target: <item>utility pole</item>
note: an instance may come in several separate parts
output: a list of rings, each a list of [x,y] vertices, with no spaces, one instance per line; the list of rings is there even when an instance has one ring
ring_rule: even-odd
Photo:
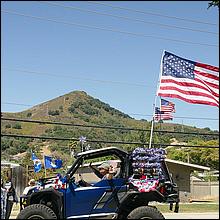
[[[190,163],[190,149],[188,148],[186,148],[187,156],[187,162]]]

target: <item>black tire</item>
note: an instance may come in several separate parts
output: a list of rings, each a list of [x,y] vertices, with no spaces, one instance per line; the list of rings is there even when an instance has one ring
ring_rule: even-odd
[[[57,217],[53,210],[46,206],[41,204],[34,204],[29,206],[28,206],[22,210],[21,211],[18,215],[16,219],[57,219]]]
[[[142,206],[137,208],[132,211],[131,212],[127,217],[127,219],[165,219],[161,212],[156,208],[148,206]]]

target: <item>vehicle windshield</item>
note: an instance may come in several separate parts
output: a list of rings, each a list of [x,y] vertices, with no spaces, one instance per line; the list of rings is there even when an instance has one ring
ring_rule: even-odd
[[[120,167],[121,161],[117,156],[111,156],[107,157],[99,157],[92,159],[86,159],[82,160],[82,162],[80,166],[78,166],[78,167],[73,175],[75,179],[75,182],[78,182],[82,180],[89,184],[94,184],[98,182],[106,176],[109,172],[109,170],[111,170],[113,179],[114,178],[118,178],[120,177],[121,169]],[[107,169],[103,169],[102,165],[103,166],[107,166]]]

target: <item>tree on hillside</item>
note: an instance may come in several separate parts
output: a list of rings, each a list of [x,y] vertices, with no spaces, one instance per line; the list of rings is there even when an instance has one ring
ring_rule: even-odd
[[[219,0],[214,0],[208,3],[208,9],[211,7],[216,7],[216,5],[219,9]]]
[[[190,163],[209,167],[212,169],[214,169],[218,170],[219,168],[219,149],[217,148],[193,148],[187,151],[186,149],[180,149],[182,148],[177,149],[177,147],[172,147],[174,148],[170,148],[167,150],[168,156],[167,154],[168,158],[185,162],[188,162],[188,158],[189,156],[189,161]],[[205,141],[201,140],[197,139],[199,140],[193,140],[187,144],[191,145],[210,146],[216,146],[219,144],[217,140]]]

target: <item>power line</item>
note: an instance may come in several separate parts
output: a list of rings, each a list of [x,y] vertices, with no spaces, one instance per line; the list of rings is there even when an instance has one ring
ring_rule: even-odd
[[[26,70],[20,69],[16,69],[4,67],[2,67],[2,68],[7,70],[21,72],[34,74],[41,75],[45,75],[59,77],[66,78],[64,77],[71,78],[81,80],[97,82],[102,83],[120,84],[135,86],[144,87],[146,87],[146,85],[145,84],[137,83],[132,83],[116,81],[103,80],[87,78],[80,77],[76,77],[69,75],[64,75],[54,74],[42,72]]]
[[[132,9],[123,7],[115,6],[101,2],[91,1],[86,1],[89,3],[103,5],[109,7],[118,9],[123,10],[134,12],[140,13],[143,14],[148,14],[156,16],[164,17],[174,19],[185,21],[196,23],[204,24],[209,25],[216,26],[219,24],[212,23],[201,21],[190,19],[182,18],[174,16],[163,15],[159,13],[143,11],[139,10]]]
[[[146,24],[159,25],[157,26],[179,29],[186,30],[190,31],[199,32],[205,33],[218,35],[218,33],[214,32],[197,29],[188,28],[186,27],[182,27],[171,25],[164,24],[160,23],[152,22],[139,19],[135,19],[128,17],[115,15],[101,12],[90,10],[80,8],[73,6],[68,6],[60,4],[54,3],[55,2],[42,1],[38,1],[38,2],[50,5],[61,7],[74,10],[78,10],[79,11],[92,13],[100,15],[112,17],[120,19],[124,19],[126,20],[133,21]]]
[[[75,124],[71,123],[53,122],[49,121],[33,120],[22,119],[14,118],[8,118],[2,117],[1,120],[14,121],[26,122],[31,123],[48,124],[62,125],[76,127],[82,127],[93,128],[110,129],[118,130],[141,131],[150,131],[150,129],[131,128],[121,127],[106,126],[96,125],[91,125]],[[154,130],[154,132],[171,133],[181,134],[202,135],[219,136],[219,133],[207,133],[189,132],[184,132],[172,131],[158,130]]]
[[[29,107],[33,105],[30,105],[20,103],[8,102],[1,102],[1,104],[14,105],[22,106],[26,106]]]
[[[208,120],[218,120],[220,119],[214,118],[208,118],[194,117],[190,117],[182,116],[184,117],[178,116],[173,117],[176,118],[181,118],[185,119],[183,118],[188,119],[193,119]],[[131,113],[127,113],[128,115],[132,115],[147,116],[151,116],[152,118],[152,115],[143,114]]]
[[[105,31],[118,33],[130,35],[135,36],[151,38],[157,39],[164,40],[181,43],[197,45],[207,46],[214,47],[218,47],[218,45],[212,44],[201,43],[175,39],[169,38],[160,37],[152,35],[146,35],[141,33],[137,33],[124,31],[107,28],[97,27],[99,26],[94,26],[83,24],[76,23],[63,21],[47,18],[35,16],[24,14],[12,11],[6,10],[1,10],[1,12],[12,14],[20,16],[32,18],[41,20],[45,20],[50,22],[61,23],[61,24],[77,26],[83,28],[93,29]]]
[[[208,120],[220,120],[217,118],[209,118],[195,117],[191,117],[181,116],[183,117],[179,116],[175,116],[175,118],[189,119],[193,119]],[[16,105],[31,107],[35,105],[22,104],[23,103],[6,102],[1,102],[2,104],[15,105]],[[151,117],[154,115],[147,114],[131,113],[127,113],[128,115],[132,115],[145,116]],[[34,104],[36,105],[38,104]]]
[[[49,137],[38,136],[22,135],[6,134],[2,134],[1,132],[1,136],[6,137],[14,137],[26,138],[43,139],[55,140],[72,141],[79,141],[79,139],[77,138],[67,138]],[[96,140],[92,140],[86,139],[87,142],[95,143],[116,144],[133,144],[138,145],[136,144],[143,145],[149,145],[149,143],[135,142],[116,141]],[[157,146],[170,146],[183,147],[205,148],[220,148],[217,146],[209,146],[191,145],[182,145],[166,144],[156,143],[152,143],[152,145]]]

